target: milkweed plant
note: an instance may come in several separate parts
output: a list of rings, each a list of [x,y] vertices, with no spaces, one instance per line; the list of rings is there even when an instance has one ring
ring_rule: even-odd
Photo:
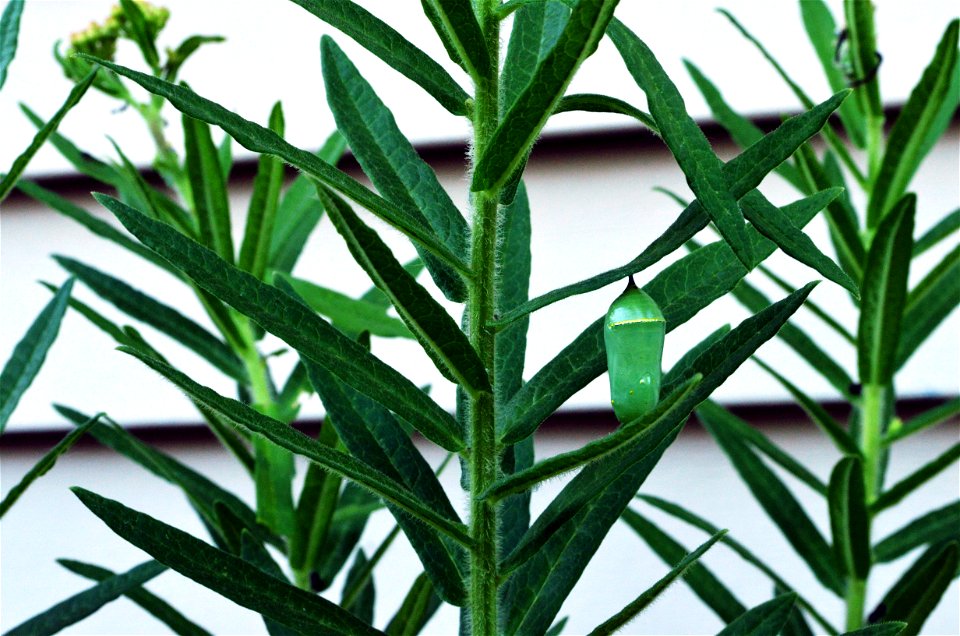
[[[563,631],[562,605],[613,525],[623,518],[667,563],[663,577],[613,616],[596,616],[594,634],[615,633],[642,612],[673,582],[682,579],[727,625],[720,634],[916,634],[959,571],[960,500],[925,515],[884,538],[871,535],[872,522],[959,458],[957,443],[898,483],[886,484],[883,468],[899,440],[958,414],[957,398],[905,422],[898,417],[895,375],[955,306],[960,295],[960,248],[955,247],[911,288],[907,277],[916,256],[957,235],[960,209],[918,235],[911,180],[954,116],[958,101],[957,20],[951,22],[906,104],[892,118],[882,107],[872,3],[846,0],[839,21],[821,0],[799,2],[803,23],[833,94],[810,98],[735,17],[725,14],[787,81],[803,110],[766,132],[727,106],[718,88],[690,62],[687,70],[741,153],[725,162],[718,158],[652,51],[615,13],[618,0],[422,0],[423,22],[443,42],[453,74],[371,12],[348,0],[293,0],[307,19],[320,19],[340,33],[321,40],[322,82],[338,129],[314,151],[287,142],[280,102],[263,124],[247,120],[178,80],[186,60],[221,37],[198,35],[162,52],[157,44],[169,13],[142,0],[122,0],[109,16],[55,49],[57,60],[76,87],[49,121],[23,106],[39,133],[0,182],[0,199],[14,188],[175,276],[197,296],[214,330],[117,276],[65,255],[54,257],[69,275],[14,351],[0,378],[2,424],[36,374],[65,314],[82,318],[183,392],[254,485],[255,501],[247,501],[127,431],[109,416],[56,407],[76,427],[8,494],[2,512],[82,434],[93,438],[183,491],[209,535],[202,539],[79,486],[73,492],[108,528],[152,557],[125,573],[70,559],[61,565],[94,581],[90,588],[7,631],[7,635],[56,633],[124,594],[181,635],[208,632],[142,586],[169,568],[261,615],[269,634],[417,634],[444,603],[459,608],[461,634],[557,634]],[[532,147],[550,116],[575,109],[620,114],[651,130],[668,149],[694,194],[668,228],[625,265],[529,299],[531,214],[523,174]],[[643,494],[643,483],[694,412],[816,579],[845,602],[846,617],[830,616],[728,533],[687,508]],[[754,359],[788,390],[837,449],[835,466],[826,482],[755,429],[708,399],[714,390],[775,336],[793,348],[850,404],[851,417],[841,423],[773,366]],[[398,127],[388,106],[403,96],[378,93],[336,41],[351,38],[469,125],[468,198],[455,202]],[[89,89],[99,90],[140,114],[155,143],[158,184],[146,180],[116,144],[112,160],[95,159],[55,130]],[[569,452],[537,458],[532,437],[547,417],[607,368],[618,429]],[[554,302],[628,281],[625,293],[540,369],[524,369],[528,316]],[[326,216],[370,281],[370,289],[351,297],[292,274],[308,238]],[[70,294],[79,283],[135,321],[169,335],[236,384],[236,397],[224,396],[180,371],[132,324],[118,324]],[[48,140],[79,172],[102,184],[92,196],[116,218],[110,224],[52,191],[20,178],[29,159]],[[606,36],[646,98],[646,111],[608,95],[567,93],[570,82]],[[380,336],[414,339],[458,394],[453,415],[376,353]],[[697,560],[720,541],[758,568],[777,593],[768,601],[749,609]],[[752,315],[706,336],[667,370],[660,369],[663,343],[672,331],[729,293]],[[778,249],[845,291],[860,319],[842,325],[808,299],[816,281],[794,289],[763,262]],[[232,228],[228,188],[234,142],[260,156],[243,228]],[[789,319],[806,305],[856,352],[857,367],[849,370]],[[924,548],[876,607],[865,605],[872,567]],[[706,541],[691,552],[630,504],[655,507],[705,531]],[[824,534],[761,455],[822,496],[831,523]],[[418,555],[422,571],[401,581],[376,567],[400,534]],[[0,79],[13,59],[22,1],[13,0],[0,21]],[[385,507],[397,525],[372,554],[357,547],[367,519]],[[412,242],[419,258],[403,265],[366,220],[373,215]],[[410,588],[386,625],[373,625],[376,583]],[[316,437],[292,428],[303,399],[317,394],[327,415]],[[797,199],[778,207],[757,189],[773,171],[797,189]],[[544,480],[573,475],[536,518],[530,512],[530,492]],[[823,211],[834,255],[826,255],[802,230]],[[278,337],[298,362],[281,378],[264,335]],[[115,62],[118,40],[136,44],[144,71]],[[451,463],[460,467],[463,493],[445,492],[436,475]],[[373,189],[336,166],[348,147]],[[756,270],[783,291],[771,299],[744,278]],[[434,470],[420,453],[423,443],[447,450],[447,460]],[[463,312],[453,316],[418,279],[424,276]],[[165,117],[182,118],[182,143],[170,143]],[[341,598],[324,593],[345,572]],[[864,210],[854,208],[851,187],[865,194]],[[294,483],[295,460],[306,467],[305,478]],[[720,237],[703,244],[708,226]]]

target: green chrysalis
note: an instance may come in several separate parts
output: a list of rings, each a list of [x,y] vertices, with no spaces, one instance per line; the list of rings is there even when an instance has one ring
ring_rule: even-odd
[[[604,331],[604,337],[609,373],[611,400],[616,416],[622,424],[636,419],[651,410],[658,403],[661,378],[661,362],[665,336],[665,318],[654,300],[636,285],[631,277],[625,290],[612,304],[606,316]]]

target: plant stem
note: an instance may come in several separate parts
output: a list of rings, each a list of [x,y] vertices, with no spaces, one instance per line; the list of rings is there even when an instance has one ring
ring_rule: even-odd
[[[861,438],[860,444],[864,460],[864,478],[866,499],[868,505],[872,504],[878,496],[879,480],[879,470],[882,436],[884,428],[885,406],[887,398],[887,387],[875,384],[865,384],[863,388],[861,408],[862,412]]]
[[[846,627],[846,631],[852,631],[862,627],[866,593],[866,581],[861,579],[849,578],[846,599],[847,608]]]
[[[471,498],[470,533],[475,545],[470,555],[468,589],[468,604],[470,623],[473,636],[492,636],[497,633],[498,615],[497,535],[498,527],[496,503],[476,498],[497,479],[498,461],[493,393],[482,392],[472,399],[469,410],[469,446],[468,452]],[[469,339],[488,371],[490,382],[494,384],[494,331],[486,325],[493,319],[495,307],[495,259],[497,244],[497,221],[499,189],[474,193],[471,255],[473,276],[469,283],[469,296],[467,302],[467,326]],[[476,79],[475,86],[471,166],[476,166],[499,122],[499,80],[497,71]],[[483,0],[477,4],[478,19],[483,30],[491,60],[499,59],[499,23],[496,12],[499,1]]]

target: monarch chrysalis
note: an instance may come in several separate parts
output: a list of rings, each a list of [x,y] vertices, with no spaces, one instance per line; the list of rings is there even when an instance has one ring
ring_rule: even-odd
[[[604,336],[610,383],[611,403],[619,422],[626,423],[636,419],[652,409],[658,403],[661,377],[661,362],[665,336],[665,318],[654,300],[636,285],[631,277],[625,290],[612,304],[605,318]]]

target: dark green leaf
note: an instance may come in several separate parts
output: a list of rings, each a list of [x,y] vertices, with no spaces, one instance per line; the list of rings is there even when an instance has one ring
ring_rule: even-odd
[[[830,476],[828,499],[834,551],[838,564],[842,566],[850,579],[865,581],[871,567],[870,538],[870,515],[867,509],[862,463],[859,457],[845,457],[836,464]]]
[[[907,281],[911,258],[916,196],[911,194],[904,197],[880,224],[870,246],[861,291],[861,311],[858,332],[858,363],[860,380],[864,384],[883,385],[888,384],[896,368],[896,355],[907,296]]]
[[[874,546],[874,557],[877,562],[889,562],[920,546],[958,539],[960,535],[960,501],[956,501],[941,508],[932,511],[918,518],[891,534]]]
[[[637,120],[656,134],[658,130],[657,124],[649,114],[620,99],[600,94],[572,94],[563,97],[554,110],[553,115],[565,112],[579,111],[622,114]]]
[[[324,589],[332,583],[359,542],[373,505],[379,505],[379,498],[368,491],[352,483],[347,483],[341,493],[336,510],[342,513],[355,509],[360,513],[347,517],[334,515],[323,543],[317,553],[317,559],[314,564],[319,589]],[[399,527],[395,527],[396,533],[399,534]]]
[[[178,636],[210,636],[209,632],[189,620],[167,602],[142,587],[127,591],[125,595],[131,600],[166,625]],[[59,564],[70,571],[86,578],[102,582],[118,574],[108,569],[91,564],[67,559],[57,559]]]
[[[550,115],[582,62],[593,53],[612,16],[618,0],[580,0],[573,9],[555,45],[542,59],[524,89],[518,96],[489,140],[480,148],[471,186],[471,191],[483,191],[497,189],[505,183],[522,163]]]
[[[434,592],[432,584],[426,574],[421,574],[416,579],[405,597],[401,606],[388,624],[385,632],[390,636],[413,636],[419,634],[429,619],[441,605],[440,599]]]
[[[372,578],[367,578],[361,588],[356,600],[347,607],[342,603],[349,611],[363,621],[369,624],[373,623],[375,595],[374,583]],[[353,564],[347,574],[345,582],[345,588],[355,584],[358,576],[364,569],[368,560],[362,549],[357,551]]]
[[[0,519],[34,481],[52,469],[58,458],[69,450],[99,419],[101,415],[97,415],[70,432],[39,460],[15,486],[11,488],[0,503]]]
[[[619,21],[612,20],[608,32],[634,79],[647,95],[648,105],[662,137],[684,173],[691,188],[706,211],[741,262],[748,267],[753,258],[743,218],[736,195],[731,193],[728,181],[723,174],[723,163],[714,154],[708,141],[700,129],[686,111],[682,97],[651,51],[641,40]]]
[[[652,603],[677,579],[686,576],[689,581],[688,571],[692,574],[692,569],[707,550],[711,548],[727,531],[721,531],[713,536],[694,551],[688,554],[678,561],[670,572],[626,606],[622,610],[593,630],[590,634],[600,636],[614,633],[632,620]],[[628,520],[638,515],[628,508],[624,513],[623,519]]]
[[[790,543],[823,585],[839,594],[843,591],[843,584],[835,565],[829,545],[791,493],[775,474],[770,470],[730,428],[729,421],[732,417],[726,411],[707,401],[696,411],[700,420],[721,446],[754,496]]]
[[[446,36],[445,41],[449,42],[457,52],[457,56],[469,74],[475,78],[484,78],[489,77],[493,68],[484,35],[478,22],[470,0],[425,0],[439,19]]]
[[[4,85],[10,65],[15,56],[18,40],[20,20],[25,2],[25,0],[10,0],[0,17],[0,89]]]
[[[953,580],[960,564],[960,544],[955,540],[943,545],[934,545],[927,550],[890,589],[870,616],[871,622],[881,621],[903,621],[908,624],[899,634],[906,636],[915,636],[920,633],[924,623],[939,603]]]
[[[410,216],[426,223],[453,254],[467,254],[469,229],[465,220],[439,182],[434,172],[422,159],[398,127],[391,113],[350,61],[329,37],[324,37],[321,43],[324,77],[328,102],[339,127],[364,171],[383,196]],[[448,266],[421,249],[420,253],[438,286],[451,301],[462,302],[466,297],[466,285],[460,276]]]
[[[13,352],[0,373],[0,433],[3,432],[12,413],[23,394],[37,375],[46,356],[57,335],[63,316],[66,311],[73,283],[71,278],[60,289],[40,313],[14,348]]]
[[[950,466],[960,458],[960,443],[956,443],[944,452],[883,492],[871,505],[871,512],[877,513],[898,503],[904,498],[945,469]]]
[[[897,348],[896,365],[899,370],[920,346],[960,303],[960,247],[956,247],[909,292],[901,324],[902,330]]]
[[[415,426],[429,438],[449,450],[459,451],[463,446],[457,422],[410,381],[325,322],[307,307],[287,294],[254,278],[222,261],[215,254],[165,225],[151,220],[136,211],[109,197],[98,195],[98,199],[114,213],[128,229],[152,249],[176,262],[179,269],[200,286],[246,315],[308,357],[321,364],[355,389],[366,392]]]
[[[496,254],[496,271],[500,272],[495,312],[503,313],[527,301],[531,266],[531,213],[525,185],[521,182],[513,201],[504,211],[505,223],[502,230],[502,245]],[[495,393],[496,403],[501,406],[505,405],[523,385],[523,377],[529,320],[523,319],[496,331],[494,352],[495,360]]]
[[[847,41],[849,49],[849,59],[854,75],[850,80],[858,84],[855,94],[861,110],[867,118],[868,137],[878,133],[883,123],[883,114],[876,69],[880,59],[877,54],[872,3],[863,3],[850,0],[844,0],[844,9],[846,20]],[[869,172],[874,173],[874,165]]]
[[[281,188],[283,183],[283,163],[279,158],[271,156],[261,156],[258,161],[258,168],[248,209],[245,231],[237,264],[240,268],[250,272],[258,278],[263,279],[274,234],[274,229]],[[269,129],[282,138],[284,132],[284,117],[281,103],[277,102],[270,113]]]
[[[844,633],[843,636],[899,636],[908,625],[902,622],[890,622],[888,623],[880,623]]]
[[[542,60],[554,47],[568,21],[570,12],[569,8],[558,2],[532,2],[521,5],[515,12],[509,41],[501,75],[500,115],[506,114],[529,83],[534,73]]]
[[[407,272],[375,232],[365,225],[344,201],[326,190],[319,189],[318,194],[337,230],[344,239],[352,255],[378,288],[389,297],[395,309],[442,374],[474,395],[479,392],[492,390],[486,371],[479,357],[464,333],[441,305]]]
[[[779,596],[746,612],[723,629],[717,636],[776,636],[787,622],[796,599],[796,594],[788,593]]]
[[[294,460],[291,452],[259,436],[254,436],[253,445],[255,461],[254,472],[256,499],[257,521],[264,524],[279,536],[289,536],[293,534],[295,526],[293,498],[291,489],[294,475]]]
[[[171,568],[243,606],[258,612],[280,623],[303,633],[321,633],[382,634],[321,597],[286,584],[239,558],[212,547],[181,531],[148,516],[86,490],[74,487],[74,492],[86,506],[120,536],[159,559]]]
[[[914,243],[912,255],[916,257],[923,253],[937,244],[944,239],[953,236],[960,228],[960,208],[957,208],[945,216],[919,238]]]
[[[954,398],[915,417],[902,424],[895,420],[884,437],[883,442],[887,445],[912,434],[948,420],[960,413],[960,398]]]
[[[960,20],[954,19],[947,27],[933,57],[897,118],[886,142],[884,156],[877,175],[873,180],[874,186],[866,209],[869,227],[876,227],[904,194],[929,148],[923,146],[928,134],[936,122],[939,111],[945,107],[952,111],[956,108],[956,104],[944,104],[950,95],[950,87],[957,73],[958,37],[960,30]]]
[[[36,134],[30,144],[15,160],[5,175],[0,180],[0,201],[4,200],[16,184],[29,162],[43,144],[57,128],[66,115],[80,100],[92,84],[97,75],[98,69],[94,69],[72,88],[66,100],[51,119]],[[2,19],[6,19],[6,9]],[[0,42],[1,47],[5,42]]]
[[[186,152],[185,167],[189,179],[193,209],[198,221],[201,243],[215,251],[219,256],[228,262],[233,263],[235,258],[232,238],[228,199],[217,150],[213,142],[209,125],[203,121],[184,115],[183,124]]]
[[[293,146],[268,129],[249,121],[213,102],[199,96],[187,87],[174,85],[154,77],[102,60],[95,60],[100,64],[133,80],[149,91],[167,99],[186,115],[219,126],[246,148],[255,152],[277,156],[314,178],[344,194],[409,236],[452,266],[462,271],[466,269],[461,255],[455,255],[441,243],[425,223],[372,192],[362,184],[315,155]]]
[[[705,565],[698,563],[691,567],[684,577],[684,581],[701,600],[709,607],[725,622],[730,622],[747,610],[731,592]],[[628,507],[623,513],[622,518],[657,554],[668,565],[679,562],[688,550],[644,517]],[[712,535],[716,539],[723,538],[726,531],[719,530]]]

